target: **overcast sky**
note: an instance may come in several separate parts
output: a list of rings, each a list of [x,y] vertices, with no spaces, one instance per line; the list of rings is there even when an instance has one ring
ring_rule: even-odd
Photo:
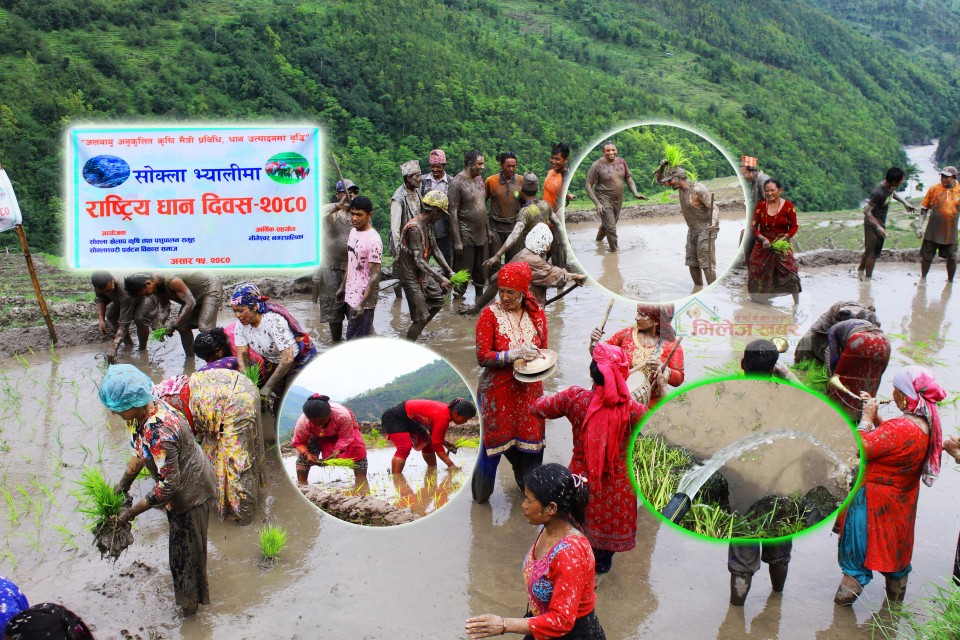
[[[344,343],[321,354],[298,376],[296,384],[328,396],[334,401],[341,402],[392,381],[399,376],[415,371],[435,360],[441,359],[437,354],[419,345],[402,340],[379,338],[369,338]]]

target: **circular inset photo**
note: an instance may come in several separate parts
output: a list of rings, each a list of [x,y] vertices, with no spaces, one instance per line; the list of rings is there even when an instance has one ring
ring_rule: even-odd
[[[120,186],[129,178],[131,172],[129,164],[122,158],[110,155],[100,155],[90,159],[83,165],[82,174],[86,182],[92,186],[105,189]]]
[[[847,499],[857,476],[860,441],[842,413],[822,396],[781,380],[739,377],[709,380],[671,395],[642,421],[628,458],[639,496],[660,518],[700,536],[715,539],[786,539],[831,517]]]
[[[287,392],[277,423],[285,469],[307,499],[330,515],[358,525],[387,526],[410,523],[443,507],[461,488],[472,472],[481,438],[475,400],[459,372],[429,349],[404,341],[372,338],[345,343],[324,353],[308,365]]]
[[[274,181],[281,184],[295,184],[300,182],[308,176],[310,171],[309,161],[299,153],[293,152],[284,152],[273,155],[264,166],[265,173]]]
[[[713,283],[735,261],[746,220],[745,196],[738,172],[726,155],[712,142],[690,130],[670,124],[636,124],[601,137],[579,160],[567,191],[575,196],[564,208],[565,228],[573,256],[588,275],[612,292],[639,301],[660,302],[681,299]]]

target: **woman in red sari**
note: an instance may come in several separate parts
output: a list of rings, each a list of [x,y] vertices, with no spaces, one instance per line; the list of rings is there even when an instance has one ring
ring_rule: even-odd
[[[751,232],[755,240],[748,262],[748,291],[755,302],[768,302],[771,298],[781,294],[791,294],[795,305],[799,305],[799,295],[801,288],[797,265],[790,247],[782,254],[771,247],[776,240],[790,240],[798,231],[797,217],[793,204],[781,197],[782,186],[777,179],[769,179],[764,186],[766,200],[757,204],[751,224]]]
[[[512,262],[503,266],[498,273],[499,301],[482,309],[476,328],[476,347],[478,363],[484,370],[479,381],[478,392],[483,435],[478,462],[471,484],[474,501],[485,504],[492,493],[500,456],[504,455],[512,465],[517,484],[522,490],[526,473],[543,462],[544,420],[531,415],[528,410],[535,400],[543,395],[542,382],[523,383],[514,378],[513,362],[521,359],[528,360],[538,357],[538,349],[548,348],[548,340],[546,316],[529,291],[533,273],[527,263]]]
[[[861,395],[866,400],[859,428],[867,463],[864,482],[840,521],[839,564],[844,574],[835,597],[836,604],[848,606],[853,603],[873,577],[873,571],[879,571],[885,575],[887,599],[893,602],[902,602],[905,593],[914,543],[914,529],[920,480],[930,487],[939,473],[942,444],[942,435],[937,404],[947,396],[931,373],[923,367],[911,365],[897,372],[893,381],[893,400],[903,413],[899,418],[884,420],[877,415],[878,403],[865,391]]]
[[[585,533],[590,541],[596,563],[596,574],[601,575],[611,571],[614,552],[629,551],[635,547],[637,523],[637,499],[627,473],[626,462],[626,444],[633,428],[645,412],[645,407],[632,399],[626,381],[629,360],[621,347],[600,343],[593,349],[590,373],[594,384],[590,390],[574,386],[554,395],[539,398],[530,410],[534,416],[547,419],[568,418],[573,429],[573,456],[569,465],[570,472],[588,477],[591,494],[586,510]]]
[[[640,367],[639,371],[646,375],[650,384],[651,393],[647,405],[651,407],[655,406],[666,391],[667,385],[675,387],[680,386],[684,380],[684,356],[682,347],[677,346],[677,338],[671,323],[674,315],[674,308],[672,304],[659,305],[637,304],[636,326],[622,329],[613,335],[605,344],[620,347],[626,353],[630,369]],[[590,350],[592,354],[602,337],[602,331],[597,327],[591,334]],[[666,365],[660,377],[655,380],[657,368]]]
[[[838,375],[841,381],[849,390],[858,395],[863,391],[872,396],[877,394],[882,376],[887,367],[891,353],[891,345],[880,327],[867,320],[849,319],[834,324],[827,332],[827,364],[830,375]],[[842,407],[847,415],[855,421],[859,421],[861,417],[862,403],[846,394],[831,387],[828,391],[828,396]]]

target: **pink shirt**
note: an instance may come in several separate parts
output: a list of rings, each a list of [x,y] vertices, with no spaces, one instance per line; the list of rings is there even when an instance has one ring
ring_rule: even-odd
[[[341,450],[339,457],[360,460],[366,457],[366,450],[357,421],[353,413],[346,407],[338,403],[330,402],[331,412],[330,420],[325,427],[317,427],[312,425],[307,417],[302,413],[295,426],[294,433],[291,443],[294,447],[307,446],[312,436],[318,437],[320,442],[322,457],[326,458],[335,450]]]
[[[383,250],[381,239],[378,232],[372,228],[366,231],[351,230],[348,240],[348,264],[346,273],[345,298],[346,304],[355,310],[362,304],[366,289],[371,279],[371,264],[380,264]],[[367,308],[374,308],[377,300],[375,296],[369,301]]]

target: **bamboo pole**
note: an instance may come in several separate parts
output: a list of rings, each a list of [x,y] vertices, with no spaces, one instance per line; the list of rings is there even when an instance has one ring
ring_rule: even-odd
[[[36,296],[44,319],[53,343],[56,344],[58,340],[54,326],[46,305],[39,283],[33,263],[32,258],[27,242],[25,233],[21,223],[15,226],[18,235]]]

